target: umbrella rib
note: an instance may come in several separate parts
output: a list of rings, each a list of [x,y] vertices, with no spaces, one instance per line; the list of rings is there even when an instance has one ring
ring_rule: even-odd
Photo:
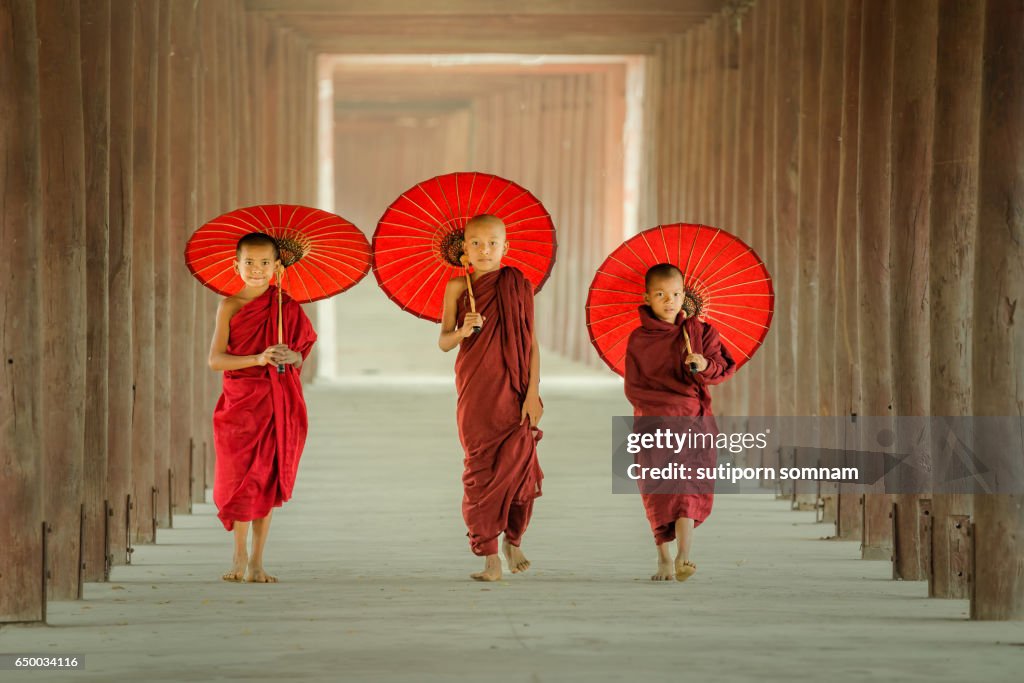
[[[403,275],[411,268],[421,265],[421,260],[410,264],[404,267],[399,271],[390,274],[386,280],[382,279],[381,286],[390,285],[395,278]],[[394,265],[413,258],[419,255],[421,259],[428,258],[418,254],[414,254],[397,260],[387,265]],[[380,274],[380,269],[377,267],[376,271]],[[438,265],[443,266],[448,264],[442,263]]]
[[[732,318],[754,326],[760,327],[766,330],[769,329],[767,325],[745,317],[727,312],[720,309],[716,309],[713,311],[709,311],[709,317],[721,318],[726,317]],[[724,324],[728,325],[734,329],[736,329],[734,325],[730,325],[728,322],[722,321]]]
[[[711,246],[718,237],[724,232],[717,228],[716,231],[712,239],[705,248],[704,254],[702,254],[701,261],[704,264],[701,273],[695,274],[695,278],[700,281],[706,282],[705,273],[710,266],[713,265],[718,258],[730,245],[730,244],[727,240],[719,251],[705,263],[703,260],[704,255],[710,251]]]
[[[417,259],[417,261],[413,263],[414,266],[425,261],[428,263],[433,260],[429,255],[425,255],[418,251],[416,252],[396,259],[385,265],[389,266],[393,266],[412,259]],[[404,268],[397,274],[401,274],[405,272],[406,268]],[[390,283],[390,276],[388,281]],[[379,273],[379,267],[377,269]]]
[[[760,269],[761,264],[758,262],[753,262],[743,268],[726,273],[721,277],[714,280],[708,279],[706,281],[709,287],[714,288],[720,287],[724,282],[743,274],[752,269]]]
[[[741,283],[737,283],[732,285],[720,286],[716,292],[716,295],[721,292],[731,289],[748,285],[757,284],[763,282],[771,282],[771,278],[763,278],[759,280],[746,281]]]
[[[635,310],[629,310],[627,311],[622,311],[608,315],[594,321],[594,322],[598,322],[603,323],[628,315],[633,316],[637,315]],[[590,311],[595,307],[590,307]]]
[[[715,256],[705,265],[705,269],[696,276],[697,280],[707,283],[725,267],[737,259],[745,255],[745,252],[737,254],[723,264],[713,273],[706,275],[705,273],[729,247],[730,242],[726,242]],[[750,250],[750,246],[746,249]]]
[[[735,326],[726,321],[713,318],[708,318],[711,320],[729,330],[734,331],[751,341],[756,343],[760,343],[758,339],[744,332]],[[721,336],[722,332],[722,331],[716,328]]]
[[[510,200],[507,201],[503,204],[499,208],[495,209],[496,204],[509,188],[513,186],[512,182],[505,180],[506,184],[492,200],[486,211],[487,214],[499,216],[502,208],[507,205]]]
[[[440,176],[434,178],[435,183],[437,190],[444,202],[447,209],[447,215],[451,216],[455,215],[448,197],[447,194],[442,187],[440,181]],[[455,186],[456,198],[458,198],[458,173],[455,173],[453,179]]]
[[[495,176],[491,174],[485,174],[488,179],[487,184],[481,192],[477,201],[475,209],[472,209],[474,216],[483,214],[481,202],[486,195],[495,178]],[[475,178],[476,174],[474,174],[474,182]]]
[[[436,202],[431,194],[426,190],[426,183],[431,181],[426,181],[418,185],[422,190],[424,194],[434,206],[436,210],[436,214],[432,214],[425,212],[438,218],[444,218],[445,214],[441,207]],[[439,177],[432,178],[439,189],[440,187]],[[442,198],[444,196],[443,190],[441,191]]]
[[[612,260],[620,264],[624,267],[634,272],[641,279],[645,278],[646,273],[642,273],[630,265],[621,260],[614,253],[609,256],[609,260]],[[615,276],[609,272],[604,274]],[[639,256],[634,253],[639,260]]]
[[[407,301],[411,302],[427,283],[431,277],[432,278],[437,273],[438,269],[442,268],[444,264],[437,264],[433,270],[426,276],[414,292],[408,297]]]
[[[696,227],[696,233],[693,239],[689,243],[689,247],[685,269],[683,269],[684,277],[689,277],[690,264],[696,244],[697,239],[700,234],[701,224]]]
[[[610,329],[603,332],[599,335],[595,336],[595,341],[596,341],[632,323],[636,327],[640,326],[637,320],[632,320],[634,321],[621,323]]]
[[[303,259],[306,268],[310,270],[316,269],[320,273],[322,278],[326,280],[330,280],[335,287],[342,287],[339,293],[347,288],[339,281],[337,277],[326,270],[314,259]],[[317,276],[310,278],[319,285],[322,293],[325,297],[331,295]],[[340,271],[340,265],[350,266],[347,262],[338,260],[339,268]],[[307,288],[307,298],[312,298],[308,294]]]
[[[719,335],[723,340],[727,341],[734,351],[738,351],[749,360],[753,357],[746,352],[743,348],[737,345],[730,339],[719,331]]]

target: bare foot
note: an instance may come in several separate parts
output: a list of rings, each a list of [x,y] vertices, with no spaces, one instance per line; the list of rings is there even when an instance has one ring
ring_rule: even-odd
[[[222,575],[222,580],[232,582],[243,582],[248,559],[245,555],[240,555],[236,554],[233,559],[233,565],[231,570]]]
[[[274,583],[278,582],[277,577],[267,574],[262,566],[257,566],[250,564],[248,568],[248,574],[247,581],[255,583]]]
[[[514,574],[525,572],[531,565],[519,547],[504,541],[503,546],[503,550],[510,572]]]
[[[675,575],[672,563],[670,561],[659,559],[658,564],[657,572],[651,576],[651,581],[669,581],[673,579]]]
[[[497,554],[486,556],[484,570],[470,575],[474,580],[491,582],[500,580],[502,576],[501,563]]]
[[[697,568],[695,564],[687,560],[683,560],[680,558],[675,560],[675,577],[677,581],[685,581],[696,572]]]

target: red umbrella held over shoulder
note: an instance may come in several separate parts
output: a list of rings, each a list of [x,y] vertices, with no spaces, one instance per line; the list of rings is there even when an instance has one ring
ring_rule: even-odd
[[[282,290],[299,303],[318,301],[346,291],[367,275],[370,265],[370,245],[364,234],[350,222],[330,212],[299,205],[274,204],[243,207],[224,214],[206,223],[194,232],[185,247],[185,261],[190,271],[203,285],[224,296],[234,296],[246,286],[234,267],[238,241],[250,233],[261,233],[271,237],[277,245],[283,267],[278,279],[278,343],[283,343],[281,308]],[[278,371],[283,372],[285,367],[279,366]]]
[[[532,284],[535,292],[543,286],[554,264],[556,248],[555,230],[548,212],[532,193],[512,181],[490,174],[475,172],[461,172],[441,175],[419,183],[402,194],[387,208],[380,220],[372,240],[373,272],[384,293],[403,309],[419,317],[436,322],[441,322],[444,286],[452,277],[468,275],[469,271],[463,261],[463,229],[470,219],[483,214],[496,216],[504,222],[509,248],[502,265],[515,265]]]
[[[738,367],[746,363],[763,342],[773,317],[774,295],[771,278],[764,263],[751,247],[724,230],[704,225],[679,223],[652,227],[631,237],[613,251],[600,266],[590,286],[586,307],[586,321],[591,341],[601,358],[616,373],[624,375],[626,346],[631,332],[640,324],[636,309],[644,304],[645,276],[649,268],[660,263],[671,263],[683,272],[687,316],[696,316],[713,324]]]

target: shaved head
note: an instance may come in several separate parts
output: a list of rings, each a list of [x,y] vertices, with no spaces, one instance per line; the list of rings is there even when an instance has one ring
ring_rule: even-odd
[[[464,229],[464,235],[469,235],[471,231],[474,233],[484,230],[491,231],[498,230],[503,238],[506,231],[506,227],[503,221],[496,216],[488,214],[481,214],[470,219],[467,223]]]

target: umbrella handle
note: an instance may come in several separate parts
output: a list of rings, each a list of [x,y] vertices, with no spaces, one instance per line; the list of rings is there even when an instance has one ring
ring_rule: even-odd
[[[278,344],[283,344],[283,323],[282,296],[284,271],[283,267],[280,271],[277,284],[278,288],[278,324],[277,328],[278,338]],[[278,374],[284,374],[286,369],[284,364],[279,364],[276,368]]]
[[[684,338],[687,351],[688,354],[693,354],[692,350],[689,337],[684,325],[683,330]],[[697,365],[694,361],[688,364],[690,372],[693,374],[697,374]],[[685,321],[683,324],[685,325]]]
[[[463,253],[460,257],[463,267],[466,268],[465,273],[469,298],[470,300],[471,312],[476,313],[475,298],[472,287],[471,280],[467,265],[467,257]],[[482,329],[480,325],[473,325],[473,333],[478,333]]]

